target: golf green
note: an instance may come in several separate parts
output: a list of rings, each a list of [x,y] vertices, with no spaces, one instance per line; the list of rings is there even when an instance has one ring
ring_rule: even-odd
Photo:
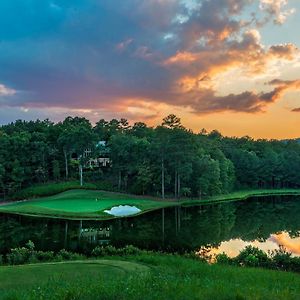
[[[133,206],[139,210],[138,214],[152,210],[170,206],[174,206],[174,203],[164,201],[154,200],[150,198],[140,198],[135,196],[124,194],[93,190],[70,190],[53,196],[20,201],[7,204],[0,206],[0,212],[34,216],[73,219],[110,219],[116,217],[104,211],[109,210],[114,207],[122,205]]]

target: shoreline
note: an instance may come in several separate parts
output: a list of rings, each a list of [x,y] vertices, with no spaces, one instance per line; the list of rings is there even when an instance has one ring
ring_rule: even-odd
[[[95,211],[87,212],[80,212],[56,210],[55,209],[49,210],[49,208],[40,206],[35,206],[41,211],[30,211],[26,206],[27,211],[22,211],[22,206],[19,210],[15,210],[18,204],[28,202],[29,206],[31,202],[42,202],[48,198],[46,197],[14,201],[4,202],[0,202],[0,213],[9,214],[20,215],[32,217],[46,218],[68,220],[92,220],[105,221],[114,219],[135,217],[146,213],[164,208],[182,206],[187,207],[191,206],[210,205],[221,203],[246,200],[252,197],[290,196],[300,196],[300,189],[271,189],[265,190],[246,190],[238,191],[227,194],[212,196],[208,198],[191,200],[192,199],[168,199],[152,198],[152,204],[157,201],[157,205],[142,208],[140,212],[132,215],[122,216],[103,215],[103,211],[95,209]],[[134,203],[135,199],[137,201],[143,200],[144,204],[147,204],[147,197],[143,196],[139,199],[139,196],[135,195],[123,194],[125,199],[132,196],[132,205],[139,205]],[[122,199],[115,199],[113,206],[121,205]],[[114,193],[102,191],[98,191],[110,195],[117,195],[122,196],[122,193]],[[13,206],[13,210],[8,209]],[[61,200],[65,202],[69,200]],[[85,200],[83,197],[83,204]],[[74,192],[75,190],[69,190]]]

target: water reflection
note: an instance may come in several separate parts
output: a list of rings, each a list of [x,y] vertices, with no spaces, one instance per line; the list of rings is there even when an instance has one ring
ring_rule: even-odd
[[[218,254],[222,253],[226,253],[230,257],[234,257],[238,255],[241,250],[247,246],[251,246],[256,247],[262,250],[267,253],[270,251],[278,250],[283,247],[286,251],[291,252],[293,256],[300,256],[300,238],[291,238],[288,232],[282,232],[277,234],[271,234],[267,240],[263,241],[256,240],[252,241],[245,241],[241,239],[230,239],[232,240],[222,242],[218,247],[213,247],[207,250],[207,255],[214,257]]]
[[[132,244],[141,248],[180,252],[196,250],[203,246],[211,245],[217,251],[236,254],[249,243],[260,247],[265,250],[272,250],[280,244],[296,255],[300,255],[299,251],[300,209],[300,197],[268,197],[263,198],[254,198],[247,201],[226,203],[214,205],[173,208],[164,209],[135,217],[118,219],[110,221],[77,221],[50,219],[43,219],[9,215],[0,215],[0,252],[5,253],[11,248],[24,245],[30,238],[39,250],[57,250],[64,248],[79,251],[84,251],[92,248],[99,244],[110,244],[118,246],[123,246],[127,244]]]

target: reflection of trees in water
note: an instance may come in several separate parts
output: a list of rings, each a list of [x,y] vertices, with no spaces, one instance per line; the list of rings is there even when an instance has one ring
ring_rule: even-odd
[[[40,221],[36,223],[29,222],[28,218],[24,218],[20,216],[16,216],[0,215],[0,253],[6,252],[12,248],[18,247],[21,245],[23,246],[29,239],[37,241],[42,241],[45,234],[45,226],[44,221]]]
[[[146,248],[159,248],[183,250],[195,249],[202,245],[209,245],[217,246],[223,241],[238,238],[248,241],[257,240],[266,240],[273,233],[284,231],[288,231],[294,235],[299,234],[300,224],[299,213],[300,215],[300,199],[285,197],[272,197],[268,199],[266,198],[254,198],[248,201],[235,202],[220,204],[211,206],[201,206],[186,208],[181,208],[180,218],[181,222],[180,230],[176,231],[176,225],[174,213],[174,208],[169,209],[165,209],[165,243],[162,247],[162,237],[161,212],[143,215],[137,218],[122,220],[118,230],[114,225],[113,236],[113,242],[118,245],[122,245],[130,243]]]
[[[179,251],[190,250],[206,245],[218,246],[223,241],[238,238],[248,241],[255,240],[266,240],[273,232],[288,231],[292,237],[299,236],[300,224],[300,197],[272,197],[270,198],[254,198],[248,201],[235,202],[213,205],[165,209],[164,226],[164,236],[163,233],[162,214],[161,210],[131,218],[123,218],[105,222],[95,221],[83,221],[83,228],[98,228],[111,227],[110,242],[117,246],[123,246],[127,244],[132,244],[142,248],[153,249],[175,250]],[[73,250],[78,249],[79,242],[82,250],[94,247],[83,238],[79,239],[79,221],[68,221],[67,232],[66,236],[66,220],[44,219],[16,216],[0,215],[0,252],[5,252],[14,247],[23,246],[30,238],[35,244],[37,249],[50,250],[56,250],[66,247]]]
[[[266,240],[270,235],[270,234],[282,231],[294,232],[300,230],[300,221],[299,217],[300,213],[300,197],[269,197],[268,199],[264,198],[257,198],[250,201],[240,202],[236,202],[236,213],[237,217],[235,227],[232,233],[233,237],[240,237],[244,240],[250,241],[257,239]]]
[[[238,238],[248,241],[257,239],[261,240],[265,240],[273,233],[285,230],[296,234],[300,228],[300,219],[298,218],[300,210],[300,203],[298,199],[285,197],[273,197],[269,199],[263,198],[252,199],[248,201],[234,202],[209,206],[201,206],[186,208],[181,208],[180,219],[180,229],[176,227],[174,208],[169,209],[165,209],[165,241],[163,246],[162,241],[162,223],[161,212],[157,212],[140,216],[136,218],[118,220],[119,226],[114,226],[112,242],[117,245],[123,245],[131,243],[144,248],[160,248],[176,250],[189,250],[197,248],[202,245],[209,245],[218,246],[222,241]]]

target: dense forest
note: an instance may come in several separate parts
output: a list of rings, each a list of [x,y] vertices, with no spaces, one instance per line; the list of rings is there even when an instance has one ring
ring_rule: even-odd
[[[247,136],[239,138],[222,136],[218,131],[207,132],[204,128],[199,134],[185,128],[178,117],[170,115],[162,120],[162,124],[154,128],[138,121],[131,127],[126,119],[108,121],[101,119],[93,126],[88,119],[80,117],[67,117],[63,122],[55,123],[48,120],[40,121],[18,121],[0,127],[0,192],[3,196],[12,194],[19,190],[32,184],[76,179],[80,182],[95,182],[108,189],[140,194],[147,194],[164,197],[198,197],[229,192],[236,189],[249,188],[279,188],[300,186],[300,143],[296,140],[254,140]],[[100,158],[109,158],[109,163],[98,166],[92,162]]]

